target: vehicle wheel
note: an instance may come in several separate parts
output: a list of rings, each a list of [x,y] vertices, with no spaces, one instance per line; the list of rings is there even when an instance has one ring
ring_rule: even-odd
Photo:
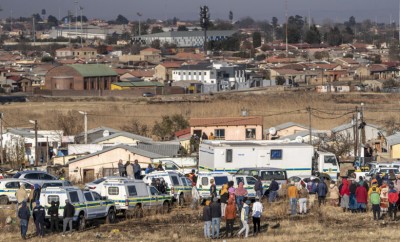
[[[3,205],[7,205],[9,202],[9,200],[7,196],[4,196],[0,197],[0,204]]]
[[[163,204],[162,209],[162,214],[165,214],[170,212],[170,207],[169,202],[165,201]]]
[[[110,209],[106,218],[106,223],[109,224],[115,223],[116,218],[116,214],[114,210],[115,209]]]
[[[183,193],[182,192],[179,196],[179,206],[183,206],[185,203],[185,201]]]
[[[135,217],[138,218],[142,218],[143,216],[143,207],[142,209],[141,205],[137,204],[135,207]]]
[[[81,231],[85,229],[86,225],[86,220],[83,214],[81,214],[80,216],[79,214],[78,229],[79,230]]]

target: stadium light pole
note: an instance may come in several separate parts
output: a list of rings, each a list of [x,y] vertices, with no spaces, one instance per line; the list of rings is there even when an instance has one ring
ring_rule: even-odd
[[[77,111],[81,114],[84,115],[84,143],[87,144],[87,112],[81,111]]]

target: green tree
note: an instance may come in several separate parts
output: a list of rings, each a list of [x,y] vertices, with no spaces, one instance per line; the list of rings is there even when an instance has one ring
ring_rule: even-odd
[[[164,32],[162,28],[158,26],[156,26],[152,28],[151,32],[152,34]]]
[[[119,14],[116,19],[115,22],[116,24],[120,24],[120,25],[124,24],[128,24],[129,22],[129,20],[125,17],[123,15]]]
[[[126,124],[121,127],[122,130],[128,132],[144,136],[148,136],[149,132],[149,128],[148,128],[147,124],[143,124],[138,121],[134,119],[132,119]]]
[[[329,45],[333,46],[337,46],[341,44],[342,44],[342,35],[338,27],[336,25],[334,28],[330,28],[329,33],[327,35],[327,41]]]
[[[54,58],[50,56],[44,56],[43,58],[42,56],[41,62],[53,62],[54,60]]]
[[[276,85],[282,85],[286,84],[286,80],[284,76],[278,76],[274,79],[276,80]]]
[[[393,41],[389,46],[389,59],[392,61],[396,61],[400,60],[400,50],[398,45],[396,41]]]
[[[188,121],[181,115],[177,114],[175,114],[171,116],[162,116],[162,118],[161,122],[156,121],[155,125],[154,125],[152,130],[152,134],[158,137],[162,140],[166,140],[171,139],[174,135],[175,132],[179,130],[185,129],[190,126],[189,125]]]
[[[232,24],[233,18],[233,12],[231,11],[229,11],[229,19]]]
[[[298,43],[301,41],[302,37],[302,32],[304,25],[304,21],[302,16],[297,15],[295,16],[290,16],[288,19],[287,30],[288,38],[288,42],[291,43]]]
[[[51,15],[49,15],[47,19],[47,21],[50,25],[57,26],[58,26],[58,20],[55,16]]]
[[[177,29],[177,31],[188,31],[188,28],[184,25],[180,25]]]
[[[253,26],[255,23],[254,19],[253,19],[250,17],[247,17],[243,18],[236,22],[235,25],[239,28],[248,28],[253,27]]]
[[[157,49],[160,49],[161,48],[161,44],[159,39],[156,39],[152,41],[150,45],[150,47]]]
[[[254,32],[252,36],[253,46],[255,48],[260,47],[261,45],[261,33],[259,32]]]
[[[316,51],[314,54],[314,58],[318,60],[327,59],[329,59],[329,52],[325,51]]]
[[[321,37],[320,33],[318,29],[315,25],[312,25],[310,29],[306,32],[306,36],[305,41],[310,44],[317,44],[321,43]]]

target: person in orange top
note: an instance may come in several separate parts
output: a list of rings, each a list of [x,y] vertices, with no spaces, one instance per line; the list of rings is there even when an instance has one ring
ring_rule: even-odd
[[[293,216],[297,214],[297,205],[298,191],[296,186],[295,185],[294,181],[293,180],[288,188],[288,194],[290,205],[291,211],[291,215]]]
[[[229,232],[231,237],[233,236],[233,231],[234,223],[236,216],[236,207],[234,199],[229,199],[228,201],[228,205],[227,205],[225,210],[226,228],[226,237],[228,237]]]

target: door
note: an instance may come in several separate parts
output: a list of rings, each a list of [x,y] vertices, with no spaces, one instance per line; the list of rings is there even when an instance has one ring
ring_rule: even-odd
[[[96,216],[98,217],[102,217],[106,216],[108,211],[107,210],[107,201],[102,199],[102,197],[97,192],[93,192],[93,191],[91,192],[95,202],[96,206]]]
[[[159,198],[159,193],[157,189],[155,187],[151,186],[150,187],[150,191],[151,201],[150,206],[155,206],[159,205],[160,200],[159,200],[158,196]]]
[[[84,183],[88,183],[94,180],[94,169],[86,169],[84,170],[83,171],[83,177]]]
[[[86,201],[87,213],[87,218],[90,219],[95,217],[97,213],[97,205],[90,191],[86,191],[88,192],[84,192],[84,196]]]

